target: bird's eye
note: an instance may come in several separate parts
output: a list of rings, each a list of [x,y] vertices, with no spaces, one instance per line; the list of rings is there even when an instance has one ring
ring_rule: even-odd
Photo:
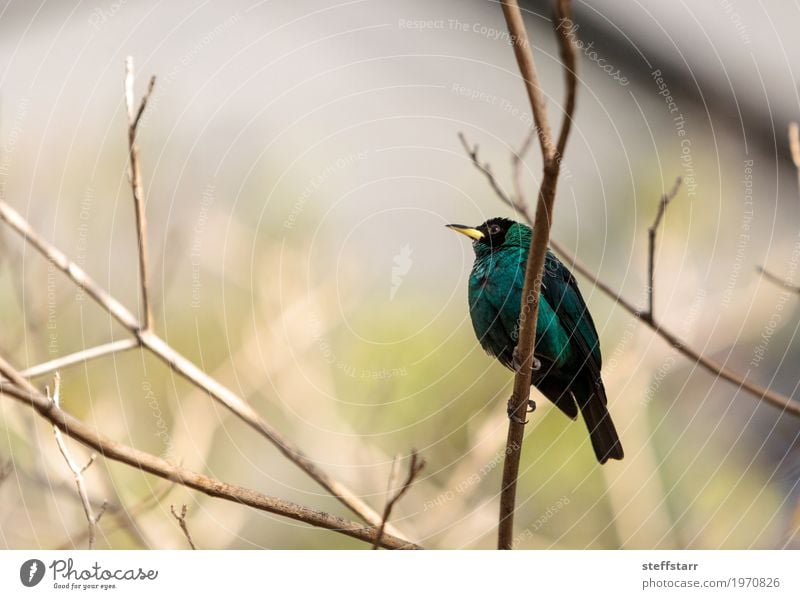
[[[494,224],[489,227],[488,231],[490,235],[495,235],[500,233],[501,232],[501,228],[498,224]]]

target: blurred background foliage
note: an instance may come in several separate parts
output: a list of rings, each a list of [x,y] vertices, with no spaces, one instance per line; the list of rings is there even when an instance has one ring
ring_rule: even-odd
[[[455,135],[462,130],[508,186],[511,151],[524,140],[531,119],[497,5],[491,2],[371,1],[341,4],[237,2],[6,3],[0,16],[0,195],[130,307],[137,303],[134,221],[126,171],[123,60],[136,57],[139,93],[150,72],[159,78],[140,131],[154,279],[156,327],[171,344],[246,399],[325,468],[381,508],[393,456],[418,449],[429,463],[420,480],[395,510],[395,523],[408,536],[432,548],[489,548],[494,542],[511,375],[479,350],[468,317],[465,288],[473,250],[441,225],[509,214],[467,160]],[[666,9],[654,0],[632,5],[620,0],[597,7],[575,3],[577,35],[598,54],[581,56],[578,111],[559,189],[554,235],[627,297],[644,304],[646,234],[660,194],[680,175],[688,180],[668,212],[658,246],[656,306],[660,320],[696,348],[788,395],[798,386],[797,298],[757,277],[758,263],[791,277],[797,265],[798,194],[783,131],[799,113],[791,53],[798,54],[796,7],[707,5]],[[627,453],[624,462],[597,466],[582,423],[571,423],[541,398],[528,430],[519,485],[518,548],[757,548],[797,546],[798,423],[690,364],[588,283],[579,281],[603,340],[606,386]],[[341,508],[251,430],[147,355],[134,351],[63,371],[65,408],[110,436],[213,476],[345,516]],[[93,499],[111,503],[98,544],[104,548],[183,547],[185,543],[168,506],[187,502],[194,541],[204,548],[359,548],[355,541],[199,495],[101,458],[87,473]],[[0,232],[0,347],[20,368],[124,336],[121,328],[10,233]],[[83,513],[49,428],[26,408],[6,400],[0,403],[0,458],[14,467],[0,487],[0,547],[85,547]],[[527,19],[553,120],[560,120],[562,81],[547,3],[531,2]],[[674,118],[651,73],[659,69],[685,123],[686,137],[679,137]],[[534,198],[542,163],[534,151],[528,161],[524,189]],[[625,86],[597,65],[598,56],[628,78]]]

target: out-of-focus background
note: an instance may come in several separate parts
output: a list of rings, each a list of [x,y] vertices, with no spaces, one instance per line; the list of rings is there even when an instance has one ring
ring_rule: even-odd
[[[133,204],[126,176],[126,117],[123,99],[124,58],[134,56],[139,96],[150,73],[158,78],[139,136],[147,203],[157,330],[174,346],[242,396],[321,465],[381,510],[393,456],[418,449],[429,465],[396,510],[393,523],[409,537],[431,548],[492,548],[512,375],[481,352],[469,321],[465,290],[473,249],[442,225],[510,215],[468,160],[456,136],[462,131],[508,189],[511,153],[526,137],[532,119],[497,2],[352,1],[348,2],[7,2],[0,5],[0,196],[133,310],[138,304]],[[575,2],[575,37],[580,38],[578,108],[559,186],[554,236],[629,299],[644,306],[647,234],[660,195],[681,175],[685,182],[666,215],[657,247],[656,315],[689,345],[787,396],[800,386],[797,296],[758,277],[757,264],[798,282],[800,198],[786,135],[787,124],[798,117],[798,6],[726,0],[704,3]],[[799,422],[691,364],[585,280],[579,281],[601,335],[606,388],[626,452],[625,461],[597,466],[583,424],[570,422],[542,399],[526,432],[516,523],[519,548],[765,548],[798,546]],[[63,407],[109,436],[218,478],[348,517],[347,512],[254,432],[149,356],[133,351],[63,371]],[[185,547],[168,505],[187,503],[193,539],[203,548],[359,548],[359,542],[195,493],[101,458],[86,473],[93,500],[111,504],[99,527],[101,548]],[[0,351],[21,368],[124,336],[126,332],[6,228],[0,230]],[[86,547],[85,518],[70,475],[47,426],[27,408],[6,399],[0,402],[0,464],[12,465],[0,488],[0,546],[10,548]],[[552,121],[560,123],[564,87],[548,2],[523,4]],[[542,162],[534,150],[526,162],[524,188],[534,198]],[[68,440],[78,457],[89,453]]]

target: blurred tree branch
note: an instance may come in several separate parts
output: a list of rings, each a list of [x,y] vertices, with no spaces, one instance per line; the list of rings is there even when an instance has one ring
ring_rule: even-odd
[[[172,464],[163,459],[107,438],[72,416],[34,388],[0,356],[0,373],[11,383],[0,383],[0,394],[14,398],[36,410],[40,415],[61,431],[109,459],[120,462],[162,478],[215,497],[220,498],[336,532],[371,543],[377,538],[378,529],[374,526],[366,526],[294,503],[270,496],[239,486],[229,484]],[[384,533],[380,541],[382,546],[389,549],[419,549],[420,547],[397,537]]]
[[[80,363],[136,347],[142,347],[158,358],[174,371],[221,403],[242,420],[275,445],[282,454],[294,463],[338,500],[369,524],[376,527],[382,524],[393,536],[398,536],[396,529],[383,521],[380,515],[345,485],[329,475],[265,420],[245,401],[175,350],[152,330],[148,288],[146,225],[141,177],[135,140],[138,126],[154,84],[153,77],[137,109],[133,109],[133,68],[130,58],[126,63],[125,96],[128,113],[128,137],[130,157],[130,175],[137,216],[137,237],[139,256],[141,292],[145,315],[143,323],[119,301],[106,291],[65,254],[38,234],[22,216],[5,202],[0,200],[0,218],[97,303],[132,335],[133,340],[112,342],[27,369],[28,376],[38,376],[66,366]],[[18,372],[19,380],[8,379],[19,388],[31,392],[39,392]]]
[[[369,523],[378,526],[381,518],[359,498],[343,485],[322,471],[306,456],[256,413],[252,407],[180,354],[154,333],[142,329],[134,315],[96,283],[90,276],[55,247],[38,235],[19,214],[4,202],[0,200],[0,218],[6,222],[56,267],[63,272],[131,333],[141,345],[163,361],[179,374],[219,401],[245,422],[272,442],[283,454],[307,473],[342,502]]]
[[[555,28],[559,43],[566,80],[567,98],[564,117],[556,146],[553,141],[544,100],[523,18],[516,0],[506,0],[502,7],[518,65],[529,98],[544,163],[542,182],[540,186],[533,225],[535,233],[532,237],[526,268],[520,311],[519,339],[515,351],[516,372],[513,393],[509,403],[509,424],[500,498],[500,508],[498,530],[498,549],[511,549],[513,541],[513,522],[516,500],[516,490],[531,382],[542,272],[549,240],[555,196],[561,161],[570,130],[575,103],[576,81],[574,48],[562,24],[570,17],[570,0],[556,0],[556,11],[559,17]],[[523,204],[522,198],[518,197],[510,203]],[[521,151],[528,149],[525,143]]]
[[[790,292],[797,294],[800,294],[800,286],[797,285],[767,270],[764,266],[758,265],[756,268],[757,272],[763,276],[767,280]]]

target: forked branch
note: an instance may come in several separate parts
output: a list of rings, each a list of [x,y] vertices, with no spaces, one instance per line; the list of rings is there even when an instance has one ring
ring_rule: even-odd
[[[4,201],[0,200],[0,218],[96,302],[128,331],[134,339],[128,342],[121,341],[92,348],[32,368],[26,373],[32,377],[47,373],[62,367],[139,346],[149,351],[178,374],[222,404],[276,446],[281,453],[317,482],[334,497],[371,525],[379,526],[382,521],[380,515],[344,484],[329,475],[263,418],[245,401],[176,351],[153,331],[148,288],[147,241],[143,192],[136,139],[139,125],[154,85],[153,77],[137,108],[133,99],[133,65],[130,59],[126,64],[125,95],[128,119],[128,137],[130,165],[130,176],[136,209],[141,291],[144,313],[143,322],[88,275],[82,268],[72,261],[60,250],[37,233],[23,217]],[[397,531],[388,523],[385,528],[397,537]],[[35,390],[16,381],[10,380],[22,389]]]
[[[380,541],[384,533],[385,527],[388,522],[395,504],[408,492],[419,473],[425,466],[425,460],[420,458],[416,450],[412,450],[410,458],[410,462],[407,476],[402,485],[387,501],[375,541],[373,544],[373,549],[378,549],[380,545]],[[392,471],[389,478],[389,485],[391,486],[394,475],[394,469],[395,461],[392,466]]]
[[[183,504],[179,515],[175,510],[175,506],[170,504],[170,510],[172,515],[178,523],[192,550],[196,550],[197,548],[193,540],[187,524],[186,519],[188,508],[186,504]]]
[[[643,317],[649,322],[654,322],[655,317],[654,306],[654,288],[655,266],[655,259],[656,237],[659,226],[669,204],[677,194],[682,181],[679,176],[675,182],[672,189],[668,192],[663,194],[659,203],[655,219],[653,223],[648,230],[648,286],[647,291],[649,311]]]

